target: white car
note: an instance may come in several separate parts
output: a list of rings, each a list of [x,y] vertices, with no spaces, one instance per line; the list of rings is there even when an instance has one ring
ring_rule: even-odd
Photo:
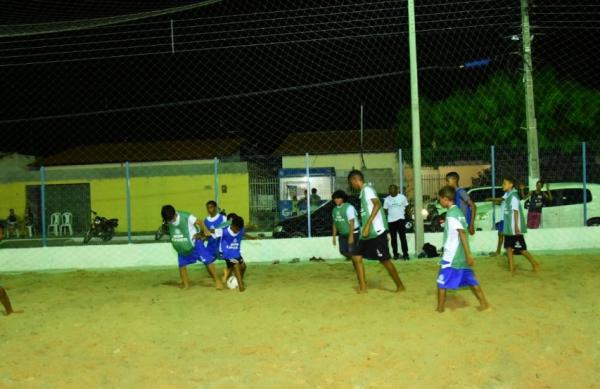
[[[540,228],[550,228],[586,226],[600,226],[600,184],[591,183],[586,185],[586,205],[587,205],[585,222],[584,218],[583,193],[583,183],[550,183],[549,185],[552,196],[552,201],[543,207],[542,214],[542,222]],[[494,230],[494,223],[502,220],[503,216],[500,212],[500,206],[494,205],[490,202],[484,203],[477,202],[478,207],[475,224],[477,230]],[[521,201],[526,214],[529,203],[529,201]],[[500,192],[497,197],[501,196],[503,192]]]

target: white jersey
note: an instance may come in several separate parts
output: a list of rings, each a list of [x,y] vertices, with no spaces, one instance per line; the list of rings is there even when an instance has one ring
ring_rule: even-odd
[[[405,219],[405,209],[409,204],[407,198],[402,194],[398,194],[394,197],[390,195],[386,197],[384,201],[383,208],[388,211],[388,222],[393,222]]]

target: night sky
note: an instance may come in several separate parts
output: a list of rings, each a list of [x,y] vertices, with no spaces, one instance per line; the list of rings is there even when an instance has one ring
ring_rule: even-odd
[[[410,103],[406,1],[225,1],[195,10],[106,27],[59,33],[0,39],[1,128],[3,139],[0,151],[48,155],[70,147],[100,143],[149,140],[244,137],[248,140],[247,153],[270,153],[290,131],[357,130],[361,103],[365,105],[365,128],[393,128],[399,110]],[[519,1],[491,0],[437,1],[416,1],[421,95],[434,100],[443,99],[455,90],[475,88],[500,70],[521,78],[520,41],[512,39],[520,33]],[[591,88],[600,88],[596,56],[600,6],[597,2],[578,0],[566,7],[562,1],[532,1],[531,20],[534,36],[534,68],[554,68],[561,77],[572,78]],[[0,31],[11,31],[5,25],[58,22],[124,15],[195,3],[191,1],[60,1],[4,2],[0,14]],[[474,69],[460,68],[465,62],[490,57],[490,66]],[[171,19],[174,27],[174,54],[171,43]]]

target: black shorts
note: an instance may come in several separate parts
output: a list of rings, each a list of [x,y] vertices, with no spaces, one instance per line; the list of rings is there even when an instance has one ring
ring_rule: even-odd
[[[244,264],[244,261],[242,257],[235,259],[225,259],[225,262],[228,269],[230,269],[234,267],[236,263],[239,263],[240,265]]]
[[[387,231],[386,231],[374,238],[366,240],[362,239],[359,242],[357,255],[359,255],[367,259],[374,260],[388,260],[391,258],[389,250],[388,240],[387,235],[388,237]]]
[[[528,249],[523,235],[512,235],[510,236],[505,236],[504,239],[504,248],[509,249],[507,248],[512,248],[517,254]]]
[[[342,235],[338,236],[339,251],[342,255],[347,256],[358,255],[357,250],[358,252],[359,237],[359,233],[358,231],[353,234],[354,236],[354,241],[352,245],[348,243],[348,236],[344,236]]]

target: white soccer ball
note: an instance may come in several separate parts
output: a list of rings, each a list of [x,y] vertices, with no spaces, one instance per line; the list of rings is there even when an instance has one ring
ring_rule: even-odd
[[[230,276],[227,280],[226,284],[229,289],[237,289],[238,287],[238,282],[236,277],[234,276]]]

